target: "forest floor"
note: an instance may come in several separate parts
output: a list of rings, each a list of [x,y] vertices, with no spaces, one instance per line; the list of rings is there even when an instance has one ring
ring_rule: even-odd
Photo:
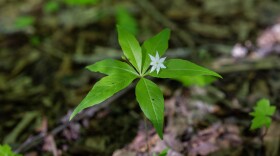
[[[259,99],[268,98],[273,106],[279,107],[280,99],[280,64],[279,60],[280,48],[280,9],[279,0],[226,0],[178,0],[174,1],[146,0],[123,0],[119,1],[107,0],[60,0],[56,1],[32,0],[0,0],[0,139],[0,143],[11,145],[14,150],[27,156],[47,155],[126,156],[145,156],[147,152],[156,153],[168,148],[170,156],[197,155],[234,156],[244,155],[249,156],[261,155],[272,156],[280,156],[280,117],[278,111],[273,117],[273,121],[269,129],[263,129],[251,131],[250,126],[252,118],[249,114]],[[186,59],[213,70],[222,75],[224,79],[215,79],[207,77],[184,78],[176,80],[155,80],[160,86],[164,94],[165,102],[165,115],[164,140],[160,140],[149,122],[145,132],[144,118],[136,101],[133,86],[127,88],[101,104],[86,110],[72,121],[68,122],[71,112],[85,96],[95,82],[99,80],[103,75],[87,71],[84,67],[105,58],[112,58],[121,59],[121,53],[117,38],[116,28],[117,24],[126,26],[141,42],[166,28],[171,28],[171,36],[167,53],[168,58],[181,58]]]

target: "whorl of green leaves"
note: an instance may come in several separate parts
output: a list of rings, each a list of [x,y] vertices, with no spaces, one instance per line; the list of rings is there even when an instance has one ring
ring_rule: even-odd
[[[271,116],[275,113],[276,107],[274,106],[270,106],[270,103],[268,99],[262,99],[258,101],[256,106],[254,107],[254,111],[249,114],[254,117],[252,121],[252,123],[250,129],[252,130],[263,127],[264,126],[269,127],[271,123]]]
[[[144,77],[148,75],[159,78],[169,78],[173,79],[179,77],[186,76],[191,77],[204,75],[213,76],[221,78],[220,75],[210,70],[185,60],[179,59],[167,59],[165,63],[166,69],[162,69],[158,74],[155,72],[150,73],[149,68],[151,61],[149,55],[155,56],[158,51],[160,57],[164,55],[168,47],[168,42],[170,35],[170,29],[165,29],[153,37],[150,38],[144,42],[141,47],[135,36],[121,26],[117,26],[118,36],[118,40],[127,62],[118,60],[108,59],[97,62],[94,64],[86,68],[93,72],[99,72],[108,76],[106,76],[96,83],[88,94],[77,107],[73,112],[70,118],[71,119],[84,109],[100,103],[112,96],[116,93],[130,85],[135,79],[139,79],[136,86],[135,95],[141,109],[145,115],[152,123],[161,139],[163,138],[164,112],[164,97],[159,87],[154,82]]]

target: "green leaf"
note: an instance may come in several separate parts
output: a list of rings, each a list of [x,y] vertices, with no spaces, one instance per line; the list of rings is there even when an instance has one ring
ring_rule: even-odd
[[[168,154],[168,150],[170,149],[166,148],[168,149],[164,149],[158,156],[166,156]]]
[[[0,145],[0,156],[22,156],[22,155],[14,153],[13,152],[10,146],[8,145]]]
[[[118,6],[117,9],[117,13],[116,17],[117,21],[117,25],[118,25],[124,28],[128,31],[132,33],[133,35],[137,35],[138,31],[138,25],[136,20],[127,10],[127,9],[122,6]]]
[[[115,94],[116,93],[121,90],[128,86],[136,77],[137,76],[133,76],[130,74],[115,74],[113,75],[107,76],[103,78],[95,84],[91,90],[88,94],[76,108],[71,115],[70,120],[78,113],[82,111],[84,109],[100,103],[104,101]]]
[[[93,72],[99,72],[108,75],[116,74],[120,73],[124,73],[131,74],[137,76],[138,76],[137,72],[131,66],[124,62],[122,62],[118,60],[109,59],[105,59],[105,60],[100,61],[86,67],[88,69]]]
[[[147,54],[149,54],[155,57],[157,50],[160,56],[164,55],[164,54],[168,47],[168,41],[170,37],[170,29],[165,29],[153,37],[145,41],[142,46],[143,56],[143,72],[145,72],[148,68],[150,64],[151,61],[149,55]]]
[[[156,84],[149,80],[144,78],[141,78],[136,87],[136,98],[139,103],[141,109],[145,115],[153,124],[157,132],[161,139],[163,139],[163,133],[164,113],[164,100],[162,92]]]
[[[162,78],[174,78],[184,76],[195,76],[208,75],[215,76],[221,78],[222,78],[220,75],[215,72],[200,66],[188,61],[179,59],[171,59],[164,62],[164,64],[166,67],[166,69],[161,69],[158,75],[156,72],[153,72],[148,75],[155,77]]]
[[[271,123],[271,120],[270,115],[271,117],[274,113],[276,109],[276,107],[274,106],[270,106],[270,103],[268,99],[262,99],[258,101],[256,106],[254,108],[254,112],[251,112],[250,115],[254,117],[252,121],[252,123],[250,129],[253,130],[259,128],[261,128],[263,126],[269,127]]]
[[[192,86],[205,86],[217,80],[217,78],[212,76],[196,76],[192,77],[188,76],[182,76],[184,77],[172,78],[175,80],[179,81],[184,84],[183,85],[187,87]]]
[[[141,73],[142,61],[142,55],[141,48],[138,42],[134,36],[130,33],[120,26],[117,26],[118,32],[118,37],[119,43],[121,47],[124,54],[131,64],[136,68],[139,73]]]

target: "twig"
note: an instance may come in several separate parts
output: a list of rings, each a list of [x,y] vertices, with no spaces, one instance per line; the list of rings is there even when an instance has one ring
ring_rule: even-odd
[[[147,0],[135,0],[135,2],[139,4],[142,8],[144,10],[155,20],[165,26],[168,27],[175,32],[176,36],[177,36],[183,41],[187,44],[186,45],[192,48],[194,46],[194,42],[192,40],[190,35],[188,34],[183,30],[177,27],[173,22],[168,19],[157,10],[156,7]]]
[[[221,59],[214,60],[208,67],[210,66],[210,68],[217,72],[222,74],[227,73],[240,72],[260,70],[279,69],[280,69],[280,66],[279,57],[273,56],[269,57],[259,59],[255,59],[247,58],[241,61],[237,61],[233,59],[228,59],[224,61]],[[227,63],[222,63],[222,62],[226,62]]]
[[[62,124],[52,130],[49,134],[50,135],[55,136],[66,128],[71,124],[74,122],[77,122],[83,119],[92,117],[93,115],[101,109],[106,107],[114,101],[116,100],[125,94],[132,89],[135,85],[134,83],[133,85],[131,85],[125,89],[117,93],[113,96],[107,100],[98,105],[97,105],[86,110],[73,119],[73,121]],[[29,138],[14,151],[18,153],[23,153],[42,142],[43,140],[48,134],[44,133],[41,133],[37,135]],[[62,118],[69,118],[69,115],[67,115]]]
[[[264,132],[261,131],[260,138],[262,145],[263,147],[264,145],[264,138],[266,135],[268,131],[268,128],[265,127],[264,130]]]
[[[264,142],[264,138],[266,135],[268,131],[268,128],[264,127],[264,132],[262,131],[263,129],[261,129],[260,136],[259,136],[261,141],[261,145],[260,152],[262,155],[264,152],[264,145],[265,147]]]

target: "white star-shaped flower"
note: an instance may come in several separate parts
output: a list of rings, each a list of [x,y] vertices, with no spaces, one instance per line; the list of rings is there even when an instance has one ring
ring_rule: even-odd
[[[156,52],[156,56],[154,58],[153,56],[149,54],[151,61],[150,65],[152,66],[151,71],[149,72],[153,72],[155,70],[157,71],[157,75],[158,74],[161,68],[166,68],[164,64],[163,63],[166,58],[167,57],[161,58],[160,59],[158,52]]]

